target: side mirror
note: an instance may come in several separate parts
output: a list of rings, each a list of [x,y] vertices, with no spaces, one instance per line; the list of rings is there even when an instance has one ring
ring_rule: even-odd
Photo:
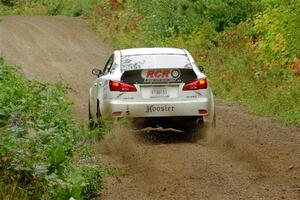
[[[98,76],[96,77],[100,77],[101,73],[102,75],[102,70],[95,68],[93,69],[92,70],[92,74]]]

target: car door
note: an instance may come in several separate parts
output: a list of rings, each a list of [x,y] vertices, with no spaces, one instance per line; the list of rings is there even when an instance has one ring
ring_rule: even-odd
[[[105,94],[104,85],[105,87],[105,77],[109,72],[109,71],[111,68],[113,63],[114,57],[115,56],[111,55],[108,60],[103,70],[103,71],[102,75],[98,78],[96,80],[94,84],[94,93],[95,97],[94,110],[95,116],[96,118],[97,108],[98,107],[99,107],[99,111],[102,113],[103,99],[104,99],[106,95]]]

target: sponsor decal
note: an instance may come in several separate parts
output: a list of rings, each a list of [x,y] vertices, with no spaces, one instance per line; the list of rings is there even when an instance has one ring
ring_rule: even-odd
[[[181,71],[178,69],[152,69],[150,70],[143,70],[141,73],[141,75],[145,82],[160,82],[165,81],[169,82],[180,81],[179,79],[181,75]]]
[[[116,97],[117,99],[124,95],[126,94],[124,93],[121,93]]]
[[[187,98],[189,98],[193,99],[199,97],[197,96],[187,96]]]
[[[146,113],[159,112],[173,112],[175,108],[175,106],[163,105],[147,105],[145,113],[146,111]]]
[[[198,94],[198,96],[202,96],[201,92],[195,91],[196,94]]]

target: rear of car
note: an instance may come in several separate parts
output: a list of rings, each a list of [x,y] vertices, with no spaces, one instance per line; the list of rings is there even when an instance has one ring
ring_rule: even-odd
[[[192,119],[199,119],[203,121],[212,121],[214,110],[213,98],[207,77],[201,72],[188,52],[182,49],[172,49],[154,48],[152,49],[133,49],[117,51],[115,70],[105,78],[106,84],[104,90],[103,103],[101,112],[108,112],[117,117],[129,116],[138,119],[149,119],[149,121],[166,119],[179,120],[181,122]]]

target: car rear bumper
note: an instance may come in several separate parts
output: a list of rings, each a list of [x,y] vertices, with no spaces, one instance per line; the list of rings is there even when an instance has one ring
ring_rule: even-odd
[[[157,101],[139,102],[120,100],[114,100],[108,101],[105,107],[111,112],[113,116],[120,117],[128,116],[137,118],[138,117],[163,117],[186,116],[204,116],[208,115],[209,111],[209,98],[199,98],[195,100],[183,101]]]

